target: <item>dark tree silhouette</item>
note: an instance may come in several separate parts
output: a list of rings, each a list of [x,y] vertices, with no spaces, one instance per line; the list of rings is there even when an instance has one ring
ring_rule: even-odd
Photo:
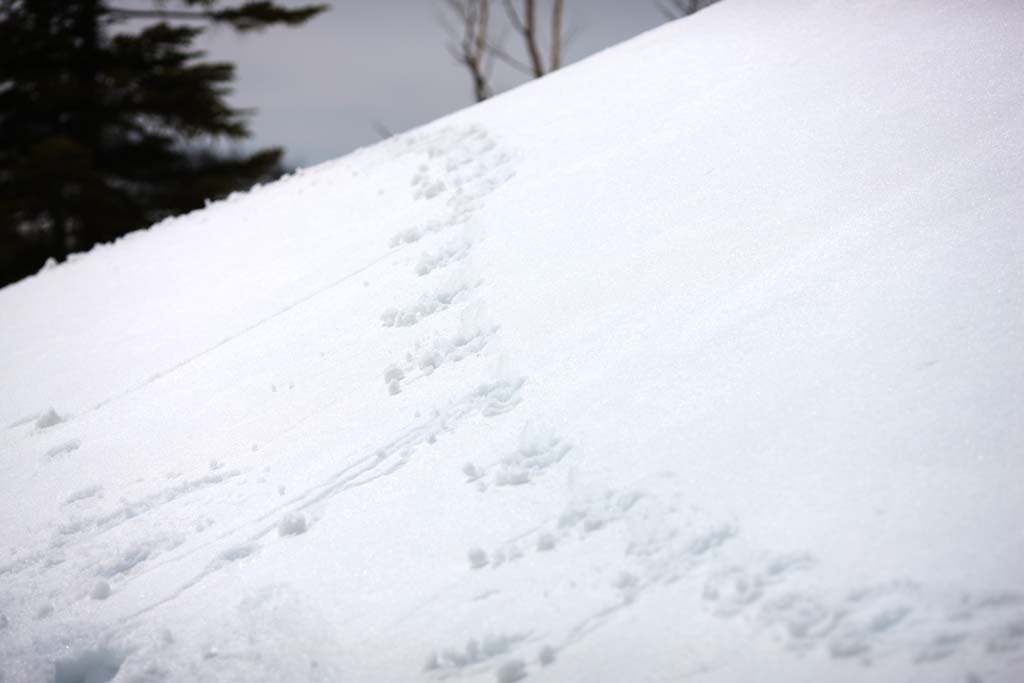
[[[269,148],[248,155],[217,152],[217,141],[243,139],[249,134],[244,111],[230,107],[225,100],[235,73],[232,64],[206,62],[192,44],[207,25],[218,24],[240,31],[253,31],[274,25],[299,25],[326,9],[321,4],[288,9],[273,2],[254,1],[222,7],[218,0],[179,0],[177,4],[155,0],[150,8],[121,7],[103,0],[0,0],[0,173],[0,287],[37,270],[47,258],[63,259],[72,251],[83,250],[169,216],[199,207],[206,201],[280,174],[281,149]]]

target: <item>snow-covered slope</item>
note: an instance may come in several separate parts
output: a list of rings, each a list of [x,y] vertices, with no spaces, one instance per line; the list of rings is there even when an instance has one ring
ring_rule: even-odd
[[[950,0],[730,0],[530,85],[421,129],[130,237],[0,291],[0,678],[4,681],[440,680],[635,681],[1024,681],[1024,225],[1024,3]]]

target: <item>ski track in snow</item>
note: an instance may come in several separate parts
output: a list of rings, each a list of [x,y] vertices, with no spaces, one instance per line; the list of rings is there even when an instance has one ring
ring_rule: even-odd
[[[58,525],[46,550],[32,553],[0,567],[0,575],[18,579],[15,594],[29,598],[33,586],[55,567],[65,572],[73,564],[75,573],[98,578],[87,598],[104,599],[155,568],[201,553],[213,556],[204,569],[169,593],[107,628],[101,642],[128,638],[143,616],[174,599],[222,568],[256,555],[268,535],[276,530],[281,538],[304,533],[308,521],[303,511],[322,504],[345,491],[370,484],[400,470],[422,445],[434,443],[439,434],[454,430],[461,421],[475,414],[494,419],[512,410],[518,403],[522,379],[483,381],[445,411],[440,411],[383,446],[345,466],[335,474],[249,521],[238,523],[199,543],[186,543],[186,534],[169,534],[148,530],[134,533],[135,541],[117,543],[113,558],[109,547],[98,553],[97,538],[128,523],[134,532],[152,510],[173,515],[169,507],[208,488],[238,477],[245,481],[241,471],[216,472],[164,488],[139,500],[125,501],[112,512],[91,514],[76,509],[102,497],[102,483],[71,493],[65,501],[65,520]],[[434,222],[391,242],[392,250],[404,244],[414,244],[431,234],[465,223],[477,208],[477,202],[512,174],[496,170],[511,160],[506,155],[493,158],[495,169],[491,174],[478,157],[494,148],[494,144],[481,129],[471,128],[465,131],[446,131],[403,153],[422,153],[435,162],[448,142],[454,142],[461,155],[444,157],[445,168],[456,173],[447,180],[453,190],[450,219]],[[460,281],[437,288],[418,302],[381,315],[385,325],[410,326],[467,298],[476,285]],[[98,404],[92,413],[215,351],[269,321],[292,310],[393,255],[389,254],[296,302],[119,395]],[[443,363],[459,361],[483,350],[495,329],[478,326],[435,345],[433,367],[424,361],[420,368],[426,376]],[[73,665],[97,676],[108,670],[116,672],[122,661],[103,645],[85,652]],[[443,250],[428,269],[419,265],[411,277],[419,278],[465,257],[469,242],[458,249]],[[427,164],[413,182],[418,198],[434,200],[444,192],[444,185],[429,179]],[[84,596],[55,594],[36,614],[39,619],[48,618]],[[47,451],[47,458],[59,457],[81,446],[78,440],[61,442]],[[197,535],[224,523],[202,518],[193,525]],[[51,410],[38,419],[48,427],[64,421]],[[12,425],[12,429],[36,419],[35,415]],[[219,463],[213,462],[210,470],[219,469]],[[13,604],[0,605],[11,612]],[[60,659],[56,666],[71,665]]]
[[[715,519],[686,502],[685,490],[671,474],[643,476],[637,486],[566,499],[558,517],[543,520],[510,539],[484,539],[466,551],[464,568],[443,597],[459,604],[464,616],[509,615],[504,631],[466,634],[464,639],[423,653],[423,675],[437,679],[486,676],[503,683],[520,680],[539,668],[558,667],[561,655],[645,600],[681,594],[697,601],[707,618],[734,622],[800,657],[812,652],[865,667],[881,659],[900,657],[922,666],[958,655],[973,662],[1019,662],[1024,654],[1024,593],[970,595],[899,580],[832,595],[814,587],[828,578],[810,553],[762,550],[743,537],[741,522]],[[101,628],[95,646],[72,657],[52,660],[68,680],[109,680],[132,654],[127,644],[148,615],[226,567],[255,560],[266,543],[290,542],[305,533],[338,495],[400,472],[420,451],[470,418],[500,419],[516,410],[524,421],[519,443],[491,462],[465,462],[466,494],[495,500],[544,483],[548,475],[580,455],[569,437],[541,427],[543,416],[532,415],[523,391],[526,379],[496,379],[481,373],[460,399],[306,489],[246,520],[230,522],[230,504],[210,505],[228,483],[248,481],[247,474],[211,463],[211,472],[175,483],[102,513],[93,509],[106,495],[103,481],[69,493],[61,506],[63,518],[46,547],[0,566],[5,588],[0,610],[47,621],[82,600],[104,600],[154,569],[192,557],[207,557],[204,569],[117,622]],[[513,176],[512,159],[483,128],[471,126],[403,136],[399,153],[423,158],[410,184],[413,199],[441,209],[438,216],[391,236],[386,255],[167,370],[171,373],[396,254],[415,265],[406,274],[419,290],[414,298],[398,300],[379,314],[387,332],[416,336],[407,353],[382,369],[383,390],[393,397],[411,393],[449,365],[486,354],[500,356],[500,323],[487,319],[480,278],[473,268],[473,247],[488,234],[479,213],[487,197]],[[547,580],[550,612],[520,617],[515,606],[527,575]],[[40,597],[35,590],[51,571],[67,572],[70,566],[88,590]],[[14,423],[11,429],[35,421],[37,432],[70,420],[51,410]],[[47,460],[73,456],[81,441],[63,438],[45,451]],[[184,531],[172,531],[149,521],[155,512],[191,520]],[[222,509],[225,519],[196,518],[191,509]],[[559,612],[572,615],[569,628],[552,627]],[[147,385],[148,381],[98,405],[95,411]],[[0,614],[0,640],[9,618]]]

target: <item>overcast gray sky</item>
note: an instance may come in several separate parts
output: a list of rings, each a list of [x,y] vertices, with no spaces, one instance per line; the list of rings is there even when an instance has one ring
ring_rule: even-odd
[[[473,103],[469,78],[448,53],[446,32],[438,20],[440,0],[333,0],[330,11],[298,29],[275,29],[256,35],[239,35],[223,28],[209,32],[202,42],[212,57],[237,63],[238,76],[232,102],[237,106],[257,109],[251,121],[255,146],[283,145],[290,165],[303,166],[335,157],[379,139],[375,123],[397,133]],[[567,61],[574,61],[661,24],[664,19],[651,0],[567,0],[568,26],[575,36],[567,50]],[[521,81],[510,70],[499,70],[495,85],[506,90]]]

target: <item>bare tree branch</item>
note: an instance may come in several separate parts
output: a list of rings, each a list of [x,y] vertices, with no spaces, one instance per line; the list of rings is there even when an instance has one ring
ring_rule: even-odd
[[[531,73],[535,79],[542,77],[546,71],[538,43],[536,13],[536,0],[521,0],[523,4],[522,14],[517,10],[516,5],[517,0],[504,0],[504,5],[509,21],[515,29],[523,38],[530,64]]]
[[[550,70],[554,71],[560,68],[561,64],[563,33],[564,0],[554,0],[552,11],[551,40],[550,65]]]
[[[585,30],[585,26],[576,23],[565,30],[562,41],[563,50],[573,44]]]
[[[474,96],[478,102],[486,99],[492,94],[488,79],[488,72],[485,62],[489,52],[487,37],[490,19],[490,7],[489,0],[445,0],[445,4],[461,23],[461,36],[457,40],[457,45],[449,45],[449,49],[457,61],[465,66],[469,72],[473,83]]]
[[[526,31],[526,27],[519,15],[515,7],[514,2],[516,0],[502,0],[509,20],[518,33],[522,34]]]
[[[496,45],[488,45],[488,52],[498,60],[504,63],[508,66],[525,75],[532,76],[533,72],[531,66],[526,64],[507,53],[504,49]]]
[[[516,57],[503,47],[503,40],[494,41],[489,38],[491,14],[489,0],[440,0],[440,6],[446,9],[440,20],[450,38],[448,49],[458,63],[464,66],[470,73],[477,102],[493,95],[490,83],[494,65],[498,62],[525,75],[537,78],[562,67],[565,48],[573,36],[565,32],[566,0],[551,0],[550,51],[545,65],[545,56],[540,46],[541,27],[538,21],[538,0],[502,0],[508,27],[522,38],[527,60]],[[455,21],[456,27],[449,22],[449,17]]]

